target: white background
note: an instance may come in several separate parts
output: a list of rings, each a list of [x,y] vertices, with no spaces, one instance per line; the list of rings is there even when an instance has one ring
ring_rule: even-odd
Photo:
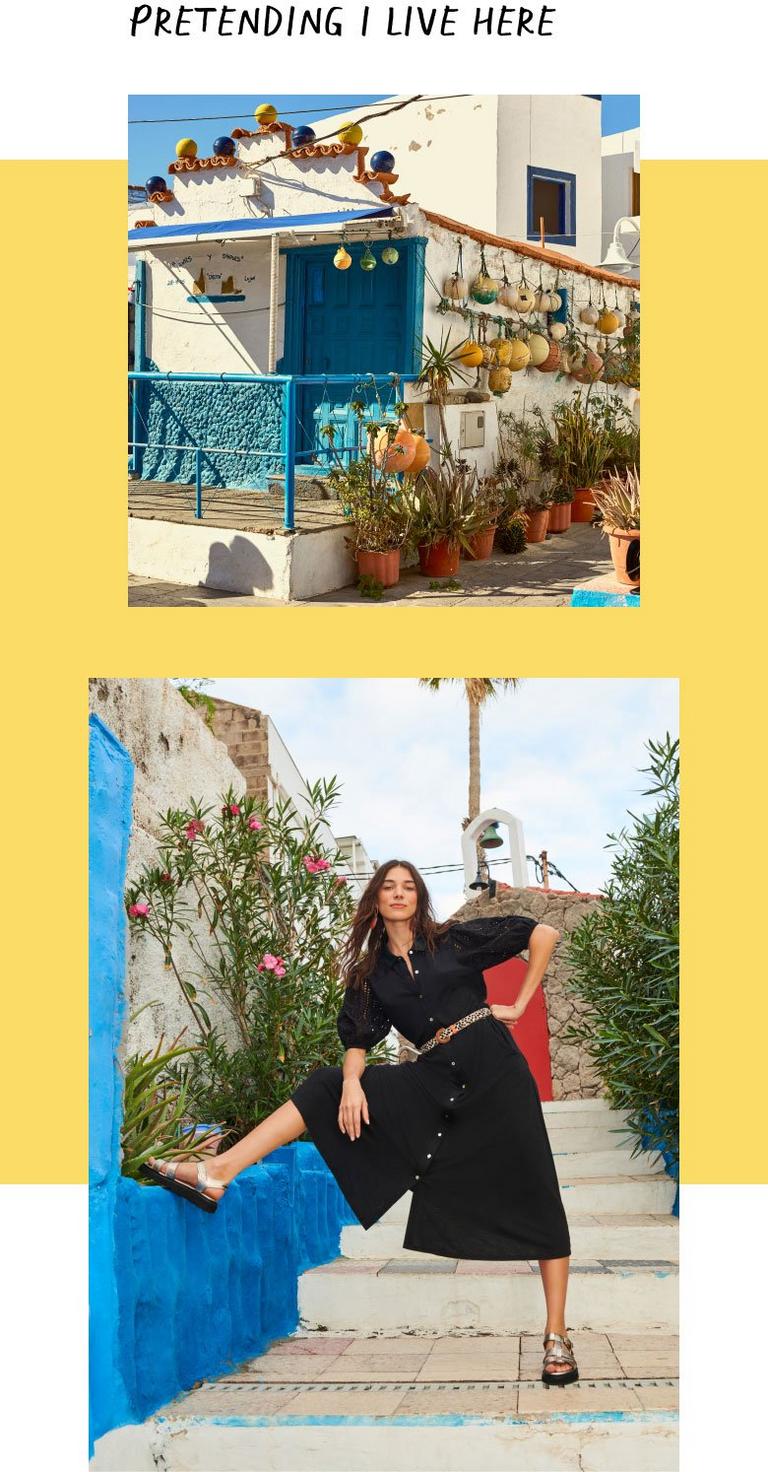
[[[471,38],[467,23],[456,38],[362,39],[356,32],[361,0],[346,0],[344,38],[309,37],[302,40],[210,37],[129,39],[130,0],[39,0],[39,4],[5,6],[2,34],[5,65],[0,92],[0,156],[8,158],[124,158],[127,150],[126,100],[128,93],[253,93],[256,100],[273,93],[344,93],[352,84],[357,95],[449,92],[642,93],[642,149],[644,158],[760,158],[766,155],[765,75],[766,7],[762,0],[745,0],[741,5],[709,4],[704,0],[559,0],[553,38]],[[474,5],[460,4],[463,17],[474,15]],[[382,0],[373,0],[373,11],[382,11]]]

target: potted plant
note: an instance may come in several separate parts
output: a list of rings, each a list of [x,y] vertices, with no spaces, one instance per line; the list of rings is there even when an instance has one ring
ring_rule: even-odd
[[[477,500],[477,471],[465,463],[446,459],[438,470],[427,469],[419,476],[407,494],[412,539],[417,545],[421,571],[430,577],[441,578],[453,576],[458,569],[461,550],[471,551],[471,537],[483,527],[484,510]]]
[[[608,458],[609,442],[607,431],[589,411],[589,391],[585,400],[578,391],[571,399],[557,404],[552,412],[551,453],[558,477],[559,489],[555,496],[555,505],[564,509],[550,516],[550,530],[565,530],[571,521],[585,523],[592,521],[595,511],[592,490]]]
[[[514,509],[524,513],[526,543],[542,542],[546,539],[553,496],[553,472],[550,467],[551,455],[548,430],[542,422],[511,413],[499,414],[500,464],[509,480],[510,491],[514,497]]]
[[[594,488],[593,495],[602,519],[602,531],[608,537],[616,578],[622,583],[638,587],[640,580],[640,476],[636,466],[625,471],[612,473],[603,478],[599,485]]]
[[[503,489],[495,475],[487,475],[479,479],[475,499],[477,515],[482,521],[482,525],[468,537],[469,547],[464,549],[464,555],[467,560],[487,560],[492,554],[499,517],[506,500]]]
[[[409,515],[401,484],[396,474],[386,469],[386,456],[378,456],[383,464],[377,466],[375,455],[369,452],[357,460],[352,460],[344,467],[337,466],[329,473],[329,480],[336,490],[345,513],[353,524],[353,532],[347,541],[357,564],[358,576],[373,578],[384,587],[394,586],[399,580],[401,551],[408,535]]]

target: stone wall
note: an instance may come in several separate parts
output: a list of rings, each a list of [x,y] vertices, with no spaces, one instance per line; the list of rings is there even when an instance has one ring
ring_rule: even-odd
[[[134,881],[143,865],[154,862],[160,833],[159,815],[169,808],[185,806],[190,798],[213,804],[230,785],[242,794],[244,779],[199,712],[191,707],[167,680],[94,679],[90,682],[89,707],[128,750],[135,767],[132,820],[127,866],[127,883]],[[182,1028],[193,1023],[172,971],[165,970],[161,950],[152,937],[129,931],[127,1017],[147,1002],[156,1001],[161,1005],[146,1008],[134,1023],[127,1023],[122,1045],[128,1054],[153,1047],[162,1032],[169,1043]],[[220,1005],[212,1001],[208,1011],[229,1038],[232,1024]],[[177,947],[180,967],[197,964],[182,944]]]
[[[561,932],[561,939],[556,947],[542,983],[548,1021],[553,1089],[553,1099],[561,1100],[602,1097],[603,1091],[600,1079],[590,1059],[577,1046],[560,1039],[564,1029],[585,1010],[576,997],[565,989],[564,982],[570,971],[564,957],[565,940],[576,929],[583,917],[595,909],[600,902],[599,895],[530,888],[501,888],[493,901],[484,898],[470,902],[457,912],[456,918],[467,920],[482,915],[520,914],[553,926]]]
[[[245,780],[247,796],[267,800],[269,793],[269,718],[260,711],[219,699],[214,699],[215,713],[213,720],[213,730],[216,736],[225,746],[231,759]]]

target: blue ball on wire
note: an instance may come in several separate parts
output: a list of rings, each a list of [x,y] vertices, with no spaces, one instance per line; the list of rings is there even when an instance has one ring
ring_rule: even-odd
[[[380,150],[373,154],[371,158],[370,165],[371,169],[376,172],[389,173],[393,171],[395,164],[395,158],[393,154],[385,150]]]

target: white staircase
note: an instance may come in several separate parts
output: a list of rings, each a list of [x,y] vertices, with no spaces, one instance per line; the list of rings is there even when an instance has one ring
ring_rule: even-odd
[[[470,1472],[673,1472],[677,1465],[677,1219],[670,1214],[675,1190],[658,1157],[632,1157],[624,1136],[612,1132],[624,1121],[599,1100],[543,1106],[571,1231],[572,1253],[566,1320],[572,1330],[581,1379],[572,1386],[548,1389],[540,1381],[544,1303],[538,1264],[457,1261],[404,1250],[402,1238],[410,1197],[403,1198],[369,1232],[353,1225],[343,1229],[340,1259],[304,1273],[298,1282],[301,1329],[246,1366],[188,1393],[142,1426],[112,1433],[99,1444],[92,1468],[125,1472],[162,1467],[168,1472],[253,1472],[253,1468],[324,1472]]]

